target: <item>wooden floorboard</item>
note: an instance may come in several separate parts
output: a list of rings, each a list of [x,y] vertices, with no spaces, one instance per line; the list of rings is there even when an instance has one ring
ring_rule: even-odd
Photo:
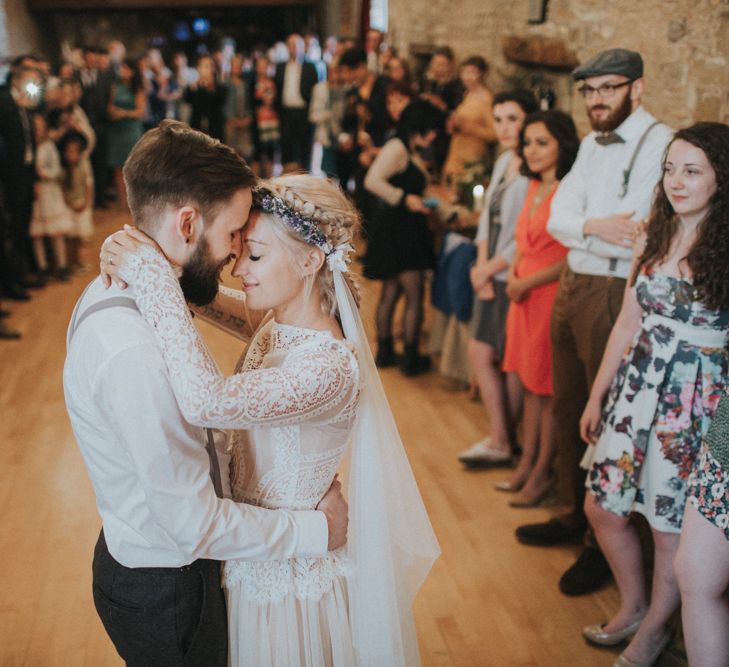
[[[567,598],[557,591],[557,578],[574,561],[576,547],[541,549],[519,545],[512,536],[518,524],[547,519],[556,509],[515,510],[491,486],[507,474],[503,471],[464,472],[455,457],[459,451],[488,431],[483,409],[460,392],[450,391],[435,373],[408,380],[395,369],[387,369],[382,378],[443,551],[416,602],[415,613],[424,665],[432,667],[529,666],[610,666],[619,652],[588,647],[579,634],[582,625],[603,620],[617,607],[618,595],[613,587],[583,598]],[[14,312],[10,323],[24,334],[20,342],[0,342],[0,559],[4,575],[0,593],[0,666],[117,666],[121,664],[96,615],[91,595],[91,556],[100,525],[91,488],[65,412],[61,376],[65,352],[65,331],[74,303],[93,274],[77,274],[70,283],[53,283],[26,304],[4,304]],[[201,328],[222,368],[231,369],[240,352],[240,343],[203,324]],[[127,219],[120,214],[100,213],[95,244]],[[363,314],[370,323],[378,285],[365,282]],[[661,664],[682,664],[669,657]]]

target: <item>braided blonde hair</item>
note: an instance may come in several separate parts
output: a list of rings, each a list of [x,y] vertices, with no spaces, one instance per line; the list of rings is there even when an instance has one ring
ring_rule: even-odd
[[[260,186],[268,190],[285,202],[288,207],[297,214],[314,220],[319,228],[333,248],[346,243],[352,243],[355,231],[360,221],[359,213],[349,199],[337,185],[328,180],[302,173],[285,175],[260,182]],[[323,311],[328,315],[337,315],[337,309],[333,274],[325,262],[316,275],[307,277],[308,282],[307,291],[318,287]],[[276,215],[267,215],[274,224],[272,228],[279,238],[296,252],[308,253],[312,246],[307,243],[290,227]],[[360,290],[350,271],[342,274],[349,286],[358,306],[360,302]]]

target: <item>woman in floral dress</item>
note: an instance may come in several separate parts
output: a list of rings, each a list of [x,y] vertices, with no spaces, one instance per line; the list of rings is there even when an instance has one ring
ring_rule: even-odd
[[[692,666],[703,667],[729,665],[729,603],[725,596],[729,581],[729,386],[719,401],[710,427],[705,436],[698,462],[689,481],[689,501],[686,508],[678,552],[674,565],[681,593],[683,632],[689,660]],[[717,223],[721,223],[722,236],[713,239],[717,251],[714,259],[718,272],[724,271],[724,280],[720,282],[724,302],[729,301],[729,283],[726,279],[726,254],[729,242],[729,127],[722,125],[715,129],[713,140],[724,160],[716,160],[710,155],[721,189],[715,204]]]
[[[725,183],[719,180],[718,166],[726,163],[726,142],[717,147],[714,136],[725,132],[719,123],[701,123],[678,132],[667,150],[663,176],[646,230],[637,236],[633,271],[618,320],[613,329],[580,424],[581,435],[590,445],[582,463],[588,468],[585,510],[612,570],[621,593],[621,608],[607,624],[586,627],[582,633],[592,642],[609,646],[635,635],[615,665],[652,665],[671,638],[666,625],[679,604],[679,591],[672,563],[678,546],[689,478],[697,462],[702,435],[707,431],[729,373],[729,356],[726,347],[729,324],[729,299],[722,274],[726,267]],[[644,515],[651,527],[655,545],[655,564],[651,597],[648,605],[640,542],[628,515],[633,511]]]

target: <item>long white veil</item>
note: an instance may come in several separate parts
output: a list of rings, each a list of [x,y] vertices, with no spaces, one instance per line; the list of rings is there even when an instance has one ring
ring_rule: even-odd
[[[412,613],[414,597],[440,552],[439,547],[409,463],[374,362],[355,300],[341,272],[347,266],[335,261],[331,263],[340,318],[345,337],[355,348],[362,378],[362,393],[350,451],[346,482],[350,518],[348,540],[348,548],[355,565],[349,584],[351,622],[357,667],[413,666],[419,664],[418,644]]]

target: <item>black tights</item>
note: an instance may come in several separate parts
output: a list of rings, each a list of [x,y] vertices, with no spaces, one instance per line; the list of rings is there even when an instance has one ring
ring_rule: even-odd
[[[423,317],[423,296],[425,277],[425,271],[406,271],[383,281],[380,299],[376,312],[377,337],[381,339],[392,337],[392,321],[396,305],[401,295],[405,294],[405,308],[403,318],[404,343],[418,343]]]

